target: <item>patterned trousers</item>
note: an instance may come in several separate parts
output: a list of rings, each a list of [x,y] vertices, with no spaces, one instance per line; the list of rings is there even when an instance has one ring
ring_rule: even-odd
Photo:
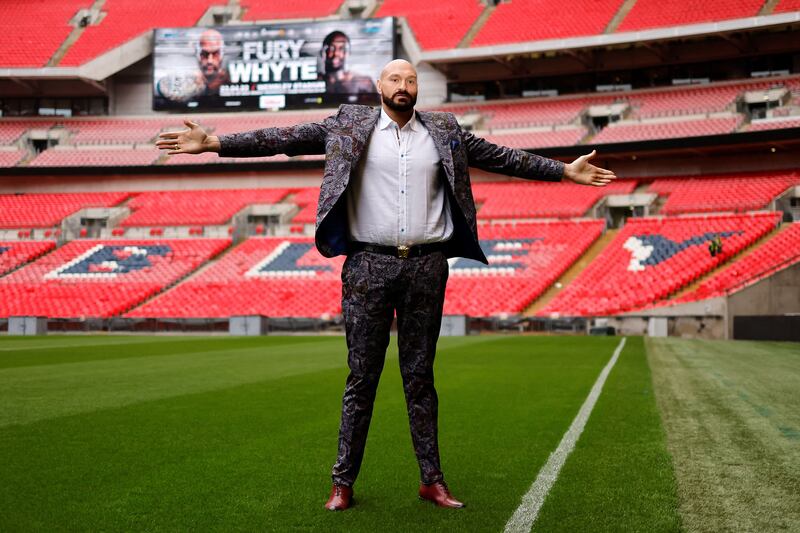
[[[448,269],[446,257],[441,252],[405,259],[363,251],[348,256],[342,270],[342,309],[345,322],[349,370],[343,397],[337,460],[332,471],[333,483],[352,486],[356,479],[362,462],[374,401],[390,338],[390,330],[395,311],[397,315],[399,360],[413,444],[420,469],[422,483],[432,483],[442,479],[438,446],[438,398],[434,386],[433,363],[440,329]]]

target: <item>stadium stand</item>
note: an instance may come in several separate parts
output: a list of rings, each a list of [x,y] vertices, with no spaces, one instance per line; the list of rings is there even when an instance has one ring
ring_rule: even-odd
[[[505,182],[482,182],[473,184],[473,193],[476,203],[480,205],[478,212],[478,218],[483,220],[546,217],[581,217],[606,194],[627,194],[633,192],[637,184],[636,180],[623,179],[602,188],[580,186],[570,183],[550,183],[521,181]]]
[[[137,149],[117,146],[72,148],[58,146],[53,149],[44,150],[28,164],[33,167],[44,167],[48,166],[59,167],[104,166],[140,166],[153,164],[161,156],[155,148],[150,147],[142,149]]]
[[[780,0],[775,8],[774,7],[773,13],[782,13],[796,11],[800,11],[800,0]]]
[[[225,224],[239,211],[247,205],[256,204],[277,204],[287,193],[287,189],[237,189],[233,190],[197,190],[141,192],[128,202],[128,206],[133,212],[119,224],[126,227],[141,226],[175,226]]]
[[[508,146],[514,148],[526,149],[561,146],[570,146],[578,144],[589,132],[585,127],[575,127],[573,128],[540,130],[530,131],[522,131],[506,132],[497,129],[497,133],[490,133],[474,132],[479,136],[484,138],[490,142],[500,145]]]
[[[28,67],[44,67],[73,29],[68,23],[79,9],[90,6],[91,0],[50,0],[46,2],[25,0],[5,0],[0,8],[4,22],[0,34],[0,47],[3,51],[2,66],[11,68]]]
[[[428,50],[439,49],[455,48],[475,22],[485,7],[479,0],[452,0],[448,2],[432,2],[428,0],[384,0],[374,16],[379,17],[392,16],[405,17],[415,36],[421,48]]]
[[[319,254],[310,238],[265,238],[257,237],[246,240],[198,275],[125,315],[129,317],[168,318],[195,317],[217,318],[235,315],[262,315],[274,317],[316,317],[340,314],[341,282],[339,278],[344,257],[325,259]]]
[[[0,144],[5,145],[14,143],[27,131],[34,128],[39,129],[48,129],[53,126],[53,122],[49,120],[28,120],[6,119],[0,119]]]
[[[22,150],[0,150],[0,167],[12,167],[21,161],[24,157],[28,155],[26,151]]]
[[[711,0],[699,4],[686,2],[682,0],[637,0],[630,11],[622,21],[617,31],[635,31],[659,27],[678,26],[707,22],[712,22],[756,16],[764,4],[763,0]]]
[[[709,175],[693,178],[682,177],[658,178],[649,186],[649,190],[660,195],[669,195],[660,211],[661,214],[672,214],[698,212],[731,211],[743,211],[763,209],[776,197],[792,185],[800,183],[800,175],[796,172],[761,172],[759,173],[744,173]]]
[[[344,0],[283,0],[279,2],[268,2],[252,0],[240,0],[240,6],[245,10],[241,20],[252,21],[261,21],[287,19],[321,18],[335,14]]]
[[[91,207],[112,207],[122,202],[131,195],[127,192],[93,192],[87,193],[0,194],[0,228],[42,228],[58,226],[64,218],[81,209]]]
[[[227,239],[191,239],[187,240],[109,241],[85,240],[71,242],[34,262],[0,279],[0,317],[19,316],[45,316],[53,318],[110,317],[119,314],[157,293],[199,267],[203,263],[222,251],[231,243]]]
[[[697,288],[681,296],[665,303],[669,304],[676,304],[700,300],[724,295],[741,289],[775,272],[800,262],[800,223],[790,223],[781,228],[781,230],[751,251],[736,259],[730,264],[701,283]]]
[[[76,66],[84,64],[138,36],[155,28],[166,27],[183,27],[194,26],[211,5],[226,5],[225,0],[185,0],[165,6],[162,0],[150,0],[120,1],[106,1],[101,8],[106,14],[98,24],[86,27],[76,42],[71,45],[58,66]],[[89,2],[83,2],[82,7],[88,7]]]
[[[8,241],[4,242],[0,242],[0,276],[7,274],[9,272],[55,248],[55,242],[51,241]]]
[[[570,2],[568,10],[562,3],[537,0],[533,1],[500,3],[473,40],[470,46],[482,46],[602,34],[624,2],[623,0],[579,0]]]
[[[299,212],[292,218],[292,223],[307,224],[312,224],[316,222],[317,205],[320,189],[317,187],[294,189],[292,202],[301,208]]]
[[[101,120],[77,120],[61,123],[67,128],[74,131],[71,142],[75,144],[103,144],[124,143],[128,144],[153,142],[158,133],[165,127],[165,119],[118,119],[110,118]],[[170,124],[174,123],[177,129],[181,121],[173,119]]]
[[[800,127],[800,117],[787,117],[779,119],[771,119],[751,122],[746,131],[759,131],[788,128],[795,128]]]
[[[780,213],[763,212],[743,215],[719,215],[629,219],[616,237],[590,265],[539,312],[538,316],[566,315],[570,316],[611,315],[654,304],[715,268],[774,229],[780,220]],[[709,241],[719,237],[723,246],[723,252],[712,257],[708,247]]]
[[[732,132],[743,122],[744,115],[733,113],[734,103],[746,91],[764,90],[773,87],[785,87],[793,91],[800,91],[800,76],[790,76],[764,80],[749,80],[733,83],[729,82],[700,86],[653,89],[598,95],[584,95],[469,104],[445,105],[437,108],[460,116],[475,112],[482,118],[474,133],[497,143],[523,148],[576,145],[583,142],[596,143],[644,140]],[[166,156],[163,162],[155,150],[149,156],[145,145],[149,145],[160,131],[174,131],[183,128],[180,117],[132,118],[33,120],[0,119],[0,144],[12,144],[29,129],[65,128],[72,133],[60,146],[46,150],[31,162],[31,166],[99,166],[167,164],[196,165],[243,162],[236,158],[221,158],[211,153],[198,156]],[[321,120],[335,112],[331,108],[307,112],[243,113],[236,116],[202,115],[194,118],[210,132],[218,135],[269,127],[277,127]],[[592,138],[588,137],[586,128],[579,124],[580,116],[592,105],[620,103],[630,103],[630,111],[622,122],[612,123]],[[748,131],[796,127],[798,118],[789,116],[756,121],[741,128]],[[0,167],[15,166],[26,154],[10,155],[0,151]],[[247,158],[245,162],[272,161],[288,161],[285,155],[268,158]],[[707,113],[730,112],[730,117],[706,118]],[[301,159],[322,159],[313,154]],[[76,146],[90,151],[76,151]],[[778,108],[791,112],[790,107]]]
[[[488,316],[521,312],[559,278],[564,271],[581,256],[593,241],[599,237],[605,225],[601,220],[574,220],[485,226],[480,229],[481,246],[489,261],[489,266],[467,259],[458,259],[452,262],[445,300],[445,314],[464,314],[472,316]]]
[[[265,112],[254,114],[238,114],[234,117],[217,116],[209,117],[203,124],[213,128],[214,135],[220,135],[241,132],[269,127],[284,127],[304,123],[320,121],[336,112],[336,109],[325,109],[308,112]]]
[[[743,117],[738,115],[730,117],[712,118],[701,117],[693,119],[674,120],[654,122],[634,122],[624,121],[610,124],[590,140],[594,144],[689,137],[731,133],[735,131],[743,121]]]
[[[484,127],[491,130],[495,129],[514,128],[530,126],[553,125],[574,123],[586,107],[593,104],[611,104],[614,100],[613,96],[585,96],[558,98],[546,98],[514,101],[501,103],[495,102],[475,104],[472,109],[479,112],[487,118]]]
[[[258,314],[275,317],[317,317],[340,314],[342,257],[325,259],[316,251],[312,238],[256,238],[248,239],[196,277],[179,285],[126,315],[137,318],[184,318],[194,316],[217,318],[235,315]],[[514,225],[494,225],[481,229],[481,245],[490,260],[490,266],[464,259],[452,260],[445,312],[478,316],[519,312],[549,286],[601,234],[604,223],[598,220],[582,220],[529,223]]]

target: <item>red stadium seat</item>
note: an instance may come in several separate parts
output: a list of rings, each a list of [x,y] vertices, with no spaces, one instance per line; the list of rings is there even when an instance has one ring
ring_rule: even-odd
[[[0,276],[5,274],[55,248],[55,242],[51,241],[6,241],[0,243]]]
[[[2,3],[3,30],[0,34],[0,47],[3,51],[2,66],[7,68],[30,67],[44,67],[72,31],[69,21],[76,15],[79,9],[89,7],[90,3],[85,0],[49,0],[45,2],[38,2],[23,0],[7,0]]]
[[[624,122],[612,123],[601,131],[591,140],[594,144],[676,138],[732,133],[738,128],[744,118],[738,115],[724,118],[704,118],[675,120],[660,122]]]
[[[220,239],[149,240],[73,241],[34,262],[0,279],[0,317],[23,315],[47,316],[55,318],[110,317],[123,312],[178,280],[227,247],[231,241]]]
[[[183,0],[178,3],[172,3],[167,6],[160,0],[137,0],[135,1],[116,1],[104,3],[102,8],[106,15],[97,25],[88,26],[75,43],[70,46],[58,66],[76,66],[81,65],[155,28],[166,27],[181,27],[194,26],[211,5],[225,5],[225,0]],[[80,7],[89,7],[84,2]]]
[[[775,272],[800,262],[800,223],[791,223],[772,236],[763,243],[758,245],[752,252],[738,258],[729,265],[712,276],[691,292],[679,298],[669,300],[668,304],[684,303],[724,295],[741,289]]]
[[[252,21],[263,21],[285,19],[322,18],[335,14],[344,0],[283,0],[279,2],[267,2],[252,0],[241,0],[240,5],[245,10],[241,20]]]
[[[768,203],[792,185],[800,183],[800,174],[793,172],[773,172],[706,175],[692,178],[682,177],[658,178],[650,185],[649,190],[668,197],[660,212],[664,214],[672,214],[696,212],[731,211],[746,211],[766,208]]]
[[[57,226],[67,216],[81,209],[89,207],[109,207],[119,204],[131,195],[126,192],[113,192],[111,193],[80,193],[26,194],[17,195],[5,194],[0,194],[0,228],[36,227],[36,228]]]
[[[472,47],[541,40],[593,35],[601,34],[623,3],[623,0],[579,0],[570,2],[568,10],[561,3],[536,0],[536,1],[500,3],[471,43]]]
[[[405,17],[421,47],[429,50],[436,49],[455,48],[476,20],[485,7],[478,0],[451,0],[447,2],[431,2],[427,0],[384,0],[375,14],[376,17],[394,16]]]
[[[611,315],[653,305],[719,265],[772,230],[780,220],[780,213],[757,213],[744,215],[720,215],[654,218],[634,218],[629,220],[616,237],[592,263],[539,312],[540,316],[560,315],[575,316]],[[708,242],[718,236],[723,243],[723,253],[712,257],[708,249]]]
[[[120,223],[124,227],[143,226],[173,226],[226,224],[233,215],[249,204],[276,204],[287,194],[287,189],[230,189],[228,190],[204,190],[158,191],[140,193],[126,205],[132,210],[132,214]]]
[[[759,0],[738,0],[734,2],[727,0],[708,0],[702,3],[691,3],[680,0],[637,0],[630,11],[623,20],[617,31],[634,31],[657,27],[676,26],[756,16],[765,2]]]

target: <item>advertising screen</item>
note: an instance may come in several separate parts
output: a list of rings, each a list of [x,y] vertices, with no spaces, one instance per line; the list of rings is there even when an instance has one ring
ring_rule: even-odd
[[[395,56],[394,18],[388,18],[261,25],[156,29],[154,35],[153,110],[246,110],[318,107],[349,103],[378,104],[379,98],[374,83],[384,65]]]

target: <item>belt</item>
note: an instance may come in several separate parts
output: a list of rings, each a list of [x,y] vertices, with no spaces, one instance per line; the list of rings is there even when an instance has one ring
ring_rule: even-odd
[[[351,241],[348,248],[349,252],[365,251],[394,256],[400,258],[417,257],[444,250],[444,242],[438,242],[415,245],[407,246],[409,245],[392,246],[372,244],[358,241]]]

